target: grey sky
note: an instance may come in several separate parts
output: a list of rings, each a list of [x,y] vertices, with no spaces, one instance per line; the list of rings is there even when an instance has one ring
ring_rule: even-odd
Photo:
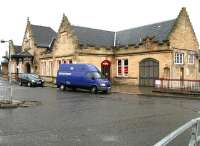
[[[52,27],[56,31],[57,31],[62,18],[62,14],[65,13],[68,18],[73,25],[83,26],[100,29],[115,31],[126,29],[153,23],[176,18],[178,14],[182,7],[186,7],[188,12],[196,34],[198,39],[200,38],[200,26],[198,22],[200,11],[199,3],[198,0],[194,1],[188,0],[125,0],[17,0],[5,0],[1,1],[0,10],[1,23],[0,32],[0,39],[8,40],[12,39],[16,45],[21,45],[26,25],[27,17],[29,17],[32,24],[48,26]],[[7,47],[7,44],[0,44],[0,57],[5,54],[5,51]]]

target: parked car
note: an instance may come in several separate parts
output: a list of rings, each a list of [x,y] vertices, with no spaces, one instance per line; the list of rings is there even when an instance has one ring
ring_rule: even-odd
[[[109,93],[111,89],[111,84],[109,80],[105,78],[99,70],[94,65],[88,64],[60,64],[59,69],[57,73],[56,81],[57,87],[61,89],[61,90],[65,90],[66,87],[71,88],[75,90],[76,88],[89,89],[92,93],[96,93],[99,91],[106,92],[104,93]]]
[[[34,86],[39,86],[43,87],[44,85],[44,80],[40,78],[40,76],[36,74],[19,74],[18,81],[18,82],[20,86],[25,85],[29,87]]]

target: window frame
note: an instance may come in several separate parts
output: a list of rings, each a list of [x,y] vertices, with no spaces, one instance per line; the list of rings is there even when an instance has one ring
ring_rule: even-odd
[[[189,53],[188,56],[188,64],[193,65],[195,62],[195,58],[194,53]],[[191,58],[190,57],[192,57],[192,61]],[[193,62],[190,62],[191,61]]]
[[[174,58],[174,64],[184,64],[184,53],[182,52],[176,52]]]
[[[117,59],[117,77],[128,77],[128,69],[129,71],[128,67],[129,69],[128,63],[129,65],[128,61],[128,58],[125,58],[121,59]],[[120,64],[121,71],[120,75],[119,73],[119,61],[121,61],[121,66]],[[125,72],[125,67],[127,67],[127,72]],[[127,60],[127,65],[125,65],[125,61]]]

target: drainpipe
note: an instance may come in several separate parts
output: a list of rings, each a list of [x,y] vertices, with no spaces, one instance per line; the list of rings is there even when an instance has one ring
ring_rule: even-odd
[[[116,45],[116,31],[114,34],[114,41],[113,44],[115,48]]]

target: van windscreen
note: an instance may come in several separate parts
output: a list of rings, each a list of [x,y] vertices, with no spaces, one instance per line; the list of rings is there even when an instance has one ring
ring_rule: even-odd
[[[87,77],[91,79],[93,78],[97,79],[101,79],[105,78],[102,74],[101,72],[89,72],[88,74],[87,72]]]

